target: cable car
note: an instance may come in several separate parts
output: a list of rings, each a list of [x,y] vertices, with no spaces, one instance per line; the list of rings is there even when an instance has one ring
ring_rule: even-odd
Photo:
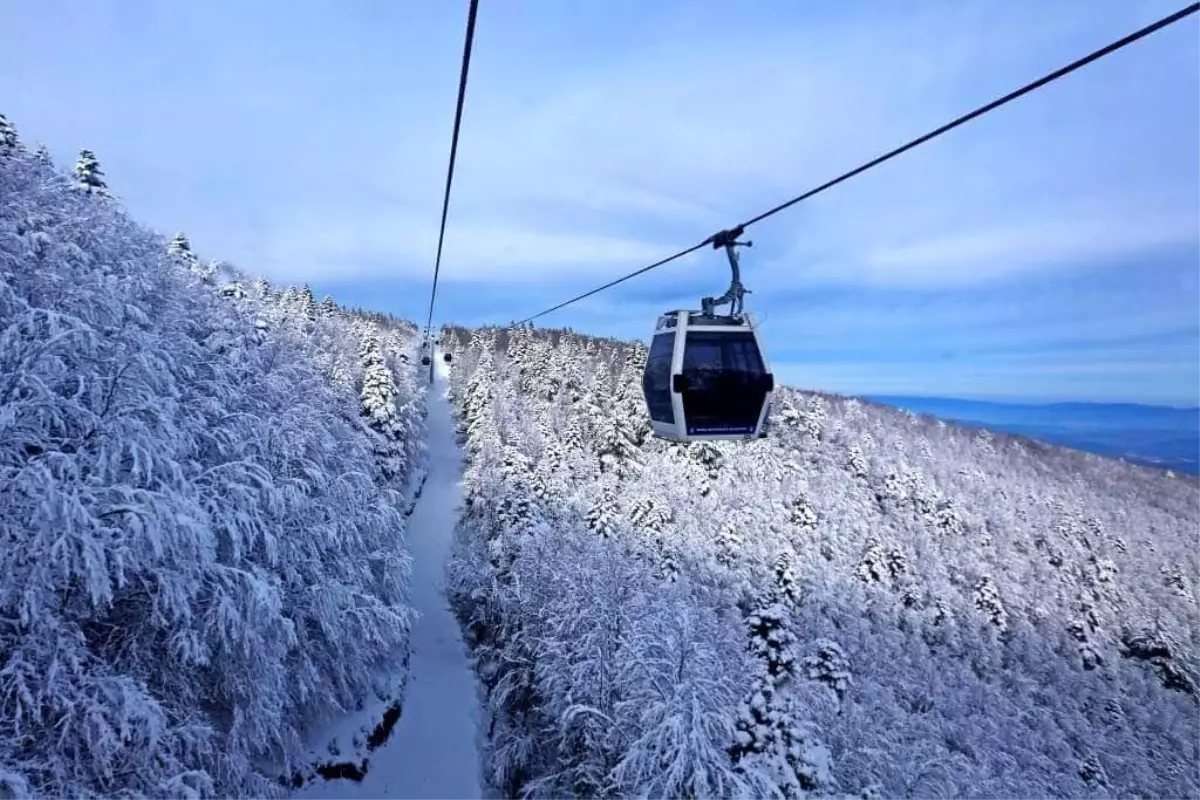
[[[428,366],[432,363],[430,354],[432,338],[427,333],[423,336],[420,351],[421,349],[421,362],[422,366]]]
[[[450,352],[443,352],[443,361],[446,363],[451,363],[452,359],[452,356]]]
[[[643,389],[654,435],[668,440],[682,442],[705,440],[745,440],[765,437],[774,379],[759,339],[753,316],[743,311],[743,295],[747,292],[741,283],[735,246],[751,246],[751,242],[737,242],[741,228],[719,233],[712,238],[713,248],[725,248],[733,274],[731,287],[721,298],[702,298],[700,311],[672,310],[659,317],[651,342],[643,376]],[[718,314],[716,305],[731,304],[730,314]]]

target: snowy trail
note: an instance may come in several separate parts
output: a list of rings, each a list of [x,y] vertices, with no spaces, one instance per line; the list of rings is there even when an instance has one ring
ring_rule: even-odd
[[[341,780],[313,782],[295,796],[319,798],[482,798],[478,741],[480,705],[477,683],[456,621],[442,591],[444,568],[449,552],[461,494],[461,458],[455,438],[449,402],[446,397],[445,368],[438,353],[436,384],[431,388],[428,407],[428,476],[407,528],[413,561],[411,602],[420,615],[412,631],[411,661],[401,716],[388,742],[370,755],[370,766],[362,782]]]

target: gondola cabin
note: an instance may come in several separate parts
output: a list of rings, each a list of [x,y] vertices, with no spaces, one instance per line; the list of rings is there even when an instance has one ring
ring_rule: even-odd
[[[643,375],[643,390],[654,434],[662,438],[682,442],[701,440],[742,440],[764,437],[774,382],[751,315],[724,316],[680,310],[666,313],[658,319]]]
[[[450,352],[444,352],[442,357],[444,362],[448,364],[452,362],[452,356]]]

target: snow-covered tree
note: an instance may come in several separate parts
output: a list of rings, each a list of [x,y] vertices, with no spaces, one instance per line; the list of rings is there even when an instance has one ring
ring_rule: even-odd
[[[372,691],[372,675],[403,657],[409,625],[404,500],[374,470],[371,434],[358,422],[359,398],[330,384],[316,363],[325,347],[342,352],[353,346],[345,330],[330,330],[330,337],[294,336],[280,326],[276,299],[254,291],[232,301],[177,269],[165,269],[162,239],[136,226],[118,207],[46,177],[46,168],[28,153],[0,160],[0,597],[0,794],[55,797],[276,796],[281,790],[266,764],[296,765],[314,721],[354,707]],[[399,417],[421,419],[413,396]]]
[[[0,155],[6,155],[14,152],[18,150],[20,145],[15,126],[2,114],[0,114]]]
[[[1194,713],[1200,615],[1193,597],[1194,532],[1200,521],[1197,487],[1150,470],[996,438],[983,448],[975,432],[858,400],[780,388],[780,427],[758,442],[680,445],[635,436],[637,470],[610,469],[598,459],[608,434],[645,409],[626,392],[640,382],[637,348],[564,330],[449,327],[444,333],[456,353],[450,388],[470,465],[464,480],[468,501],[450,568],[452,595],[473,645],[495,726],[484,760],[507,796],[1044,796],[1194,795],[1200,780],[1200,725]],[[777,624],[797,662],[783,670],[768,641],[750,650],[745,619]],[[722,653],[717,661],[650,647],[685,629],[699,652]],[[676,695],[678,664],[703,664],[713,681]],[[1108,786],[1080,775],[1091,753],[1106,771]],[[681,776],[722,775],[722,791]],[[706,625],[687,629],[688,614]]]
[[[588,510],[585,516],[589,529],[608,539],[616,533],[619,523],[619,509],[615,495],[611,486],[605,486],[599,495]]]
[[[363,415],[376,436],[375,452],[386,479],[393,480],[405,474],[406,468],[403,443],[403,429],[397,418],[396,396],[397,390],[392,372],[387,365],[378,338],[372,334],[364,338],[360,351],[363,373],[362,386],[360,394]]]
[[[778,556],[774,565],[774,574],[777,592],[790,609],[796,609],[802,601],[801,591],[792,564],[792,560],[785,551]]]
[[[80,153],[74,168],[75,185],[90,194],[96,194],[107,197],[108,192],[107,185],[104,179],[104,174],[100,167],[99,163],[92,151],[84,149]]]
[[[175,235],[168,244],[167,251],[169,255],[182,261],[195,262],[197,259],[191,248],[190,243],[185,235],[180,232]]]
[[[717,561],[726,566],[732,566],[737,562],[742,554],[743,539],[738,527],[734,522],[728,522],[721,525],[718,530],[716,542],[716,553]]]
[[[1098,756],[1094,753],[1090,753],[1084,760],[1079,771],[1079,777],[1086,783],[1094,786],[1099,789],[1106,790],[1109,786],[1109,780],[1106,772]]]
[[[805,673],[808,679],[824,684],[834,691],[840,701],[844,699],[852,680],[845,653],[837,643],[827,639],[822,639],[817,642],[817,651],[815,655],[807,656],[804,660]]]
[[[318,312],[318,306],[312,291],[306,282],[302,287],[300,293],[300,303],[302,312],[307,319],[312,320],[316,319]]]
[[[786,608],[768,591],[746,617],[750,635],[749,649],[759,662],[760,670],[749,695],[742,703],[736,725],[735,740],[729,752],[733,762],[744,770],[752,765],[765,772],[787,797],[803,797],[816,790],[834,788],[828,749],[817,739],[812,728],[799,718],[799,710],[791,696],[797,669],[794,651],[794,637],[788,627]]]
[[[181,267],[198,276],[201,280],[210,285],[215,283],[218,267],[216,262],[204,265],[192,249],[189,241],[183,233],[177,233],[168,244],[167,252],[172,261]]]
[[[990,576],[985,576],[976,583],[974,591],[974,602],[977,609],[986,615],[989,622],[1003,632],[1008,626],[1008,615],[1001,600],[995,585]]]
[[[790,518],[791,524],[804,531],[809,532],[813,531],[817,528],[819,517],[810,500],[805,495],[798,495],[789,504]]]

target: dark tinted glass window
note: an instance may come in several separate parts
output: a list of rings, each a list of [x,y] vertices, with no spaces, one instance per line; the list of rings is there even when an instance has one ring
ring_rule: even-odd
[[[671,366],[674,344],[674,332],[654,335],[648,356],[643,377],[643,389],[650,417],[653,421],[671,424],[675,424],[671,394]]]
[[[689,380],[689,389],[682,394],[688,434],[748,434],[753,432],[767,395],[764,380],[765,370],[754,336],[748,332],[726,333],[692,332],[688,331],[682,373]]]
[[[743,372],[763,374],[763,363],[753,334],[745,331],[734,333],[693,332],[688,331],[683,366],[685,372],[689,370],[717,370]]]

